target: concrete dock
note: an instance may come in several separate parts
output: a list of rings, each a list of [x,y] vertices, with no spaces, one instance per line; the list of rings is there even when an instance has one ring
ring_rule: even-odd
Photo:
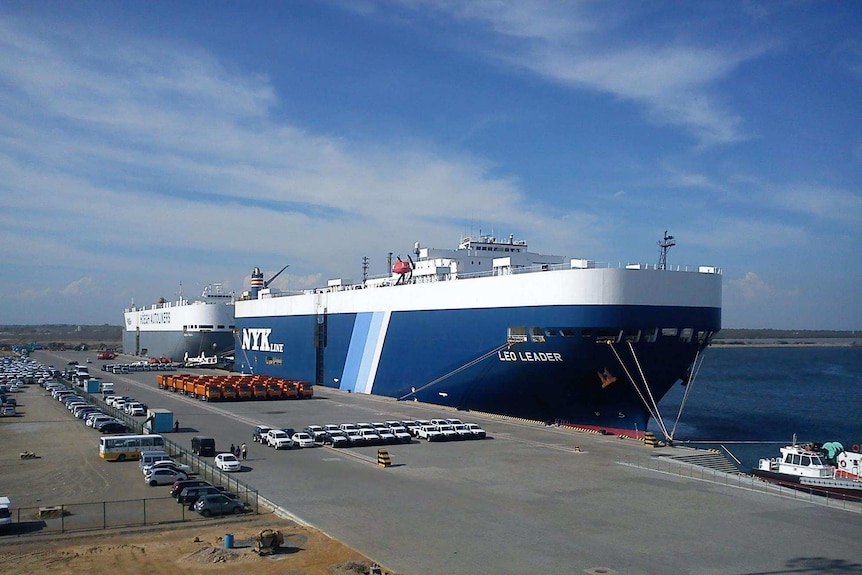
[[[157,389],[153,372],[122,375],[103,375],[123,392],[152,406],[171,409],[182,423],[183,432],[169,438],[184,443],[197,433],[215,437],[219,450],[244,441],[250,450],[241,479],[295,518],[320,529],[398,573],[420,575],[490,573],[722,574],[787,573],[862,573],[862,513],[858,504],[812,500],[808,495],[785,491],[781,495],[755,479],[730,475],[675,459],[693,453],[689,448],[646,448],[641,442],[371,396],[316,387],[314,400],[207,403]],[[486,440],[387,446],[392,466],[377,466],[377,448],[275,450],[250,441],[255,424],[301,429],[304,425],[454,416],[481,424],[490,434]],[[41,351],[36,359],[57,365],[82,357],[80,353],[49,354]]]

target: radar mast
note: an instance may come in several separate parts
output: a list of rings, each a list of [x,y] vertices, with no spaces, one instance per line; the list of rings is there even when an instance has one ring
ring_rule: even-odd
[[[668,250],[676,244],[673,236],[669,236],[666,229],[665,231],[663,240],[657,242],[661,249],[659,262],[658,265],[658,269],[665,270],[667,265],[667,254]]]

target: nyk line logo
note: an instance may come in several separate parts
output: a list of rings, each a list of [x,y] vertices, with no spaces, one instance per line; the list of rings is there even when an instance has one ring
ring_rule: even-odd
[[[284,343],[270,343],[269,338],[272,330],[267,328],[266,329],[256,328],[243,328],[242,333],[242,341],[241,348],[245,350],[283,353]]]

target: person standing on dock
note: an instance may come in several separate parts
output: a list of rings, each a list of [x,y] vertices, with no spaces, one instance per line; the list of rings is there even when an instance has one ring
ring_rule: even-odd
[[[241,455],[243,460],[247,460],[247,446],[244,442],[241,446]]]

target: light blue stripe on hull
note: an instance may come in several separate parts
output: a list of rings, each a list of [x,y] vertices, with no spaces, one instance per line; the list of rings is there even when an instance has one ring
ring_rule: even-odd
[[[370,393],[370,388],[373,382],[371,367],[374,362],[374,353],[382,317],[382,313],[359,313],[356,317],[341,381],[341,388],[356,392]]]
[[[357,313],[344,367],[343,375],[340,381],[340,388],[362,393],[371,393],[388,324],[389,313],[385,312]]]

